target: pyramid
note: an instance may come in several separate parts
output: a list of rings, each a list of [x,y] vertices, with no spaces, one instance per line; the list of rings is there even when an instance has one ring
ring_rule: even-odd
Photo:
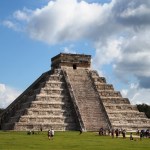
[[[0,126],[1,130],[10,130],[23,131],[34,130],[34,131],[42,129],[43,130],[47,130],[52,127],[58,131],[75,130],[94,131],[98,131],[102,127],[106,129],[119,128],[129,130],[150,128],[150,119],[147,118],[143,112],[139,112],[136,106],[130,104],[130,102],[127,98],[123,98],[120,92],[114,90],[113,85],[107,83],[105,77],[100,77],[97,71],[91,69],[91,55],[77,54],[71,54],[61,53],[51,59],[51,70],[44,73],[34,82],[15,100],[7,107],[0,117]]]

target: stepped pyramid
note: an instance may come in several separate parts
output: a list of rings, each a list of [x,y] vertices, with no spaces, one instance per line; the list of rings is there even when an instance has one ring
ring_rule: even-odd
[[[97,131],[102,127],[107,129],[116,128],[120,128],[128,130],[133,129],[137,129],[150,128],[150,119],[147,118],[144,113],[138,111],[137,107],[130,104],[129,100],[127,98],[123,98],[120,92],[114,90],[113,85],[106,83],[106,79],[104,77],[100,77],[97,72],[91,69],[91,55],[75,54],[69,54],[61,53],[51,59],[51,70],[42,74],[39,78],[20,95],[17,99],[12,102],[0,116],[0,128],[3,130],[16,130],[20,131],[37,130],[41,128],[44,130],[47,130],[52,127],[58,131],[74,130]]]

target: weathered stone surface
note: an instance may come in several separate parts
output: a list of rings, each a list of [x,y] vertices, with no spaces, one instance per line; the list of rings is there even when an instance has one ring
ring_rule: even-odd
[[[52,58],[51,70],[43,74],[10,105],[6,109],[0,117],[0,124],[1,129],[6,130],[40,130],[41,126],[45,131],[52,127],[56,130],[62,130],[60,131],[71,130],[78,130],[80,129],[88,131],[98,131],[101,127],[109,129],[112,128],[123,128],[127,129],[146,128],[150,128],[150,119],[147,118],[144,113],[139,112],[136,106],[132,106],[127,98],[123,98],[120,92],[114,90],[113,85],[107,83],[105,78],[99,76],[97,72],[90,69],[91,61],[91,55],[69,54],[64,54],[62,53]]]

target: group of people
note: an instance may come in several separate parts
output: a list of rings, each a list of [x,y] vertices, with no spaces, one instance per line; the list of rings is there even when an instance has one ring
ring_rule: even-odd
[[[120,136],[121,133],[124,139],[126,135],[126,130],[118,129],[114,129],[108,130],[110,129],[107,130],[103,128],[100,128],[99,131],[99,135],[108,135],[112,136],[113,139],[115,136],[115,134],[117,139],[119,135]]]
[[[125,138],[126,138],[126,130],[124,129],[112,129],[111,128],[110,133],[113,139],[114,138],[115,134],[117,139],[122,133],[122,137]]]
[[[48,129],[48,133],[47,133],[49,141],[51,139],[53,139],[55,132],[53,128],[52,127],[49,131]],[[39,131],[36,133],[32,130],[31,130],[27,132],[27,135],[30,135],[37,134],[38,133],[39,135]],[[43,129],[41,127],[40,129],[41,133]]]
[[[103,128],[100,128],[99,130],[99,134],[100,136],[104,135],[108,135],[112,137],[112,138],[116,137],[117,139],[122,133],[122,137],[125,138],[126,138],[126,130],[124,129],[115,129],[107,130]],[[149,129],[143,130],[141,130],[141,131],[137,129],[136,134],[136,135],[140,137],[140,139],[145,138],[150,138],[150,131]],[[48,129],[48,137],[49,141],[51,139],[53,139],[55,132],[53,128],[52,127],[49,131]],[[34,131],[31,131],[31,130],[26,133],[29,135],[34,134]],[[131,141],[132,139],[133,141],[133,136],[132,131],[129,136]],[[82,130],[78,130],[80,131],[80,133],[81,135],[83,131]],[[41,131],[42,133],[42,128],[40,129]]]
[[[103,128],[100,128],[99,131],[99,135],[108,135],[112,136],[112,138],[116,137],[117,139],[121,134],[123,138],[126,138],[126,130],[124,129],[115,129],[107,130]],[[137,129],[136,134],[136,135],[140,137],[140,139],[145,138],[143,137],[147,138],[150,138],[150,130],[149,129],[143,130],[141,130],[141,131]],[[133,136],[132,131],[129,136],[130,140],[133,140]]]
[[[140,139],[145,138],[150,138],[150,130],[148,129],[144,129],[146,130],[142,129],[141,131],[137,129],[136,134],[136,135],[140,136]]]
[[[54,133],[54,129],[52,127],[49,131],[48,129],[48,137],[49,141],[51,139],[53,139]]]

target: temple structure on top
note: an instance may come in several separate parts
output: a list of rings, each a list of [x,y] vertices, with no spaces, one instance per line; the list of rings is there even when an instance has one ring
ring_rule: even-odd
[[[107,84],[105,77],[100,77],[97,71],[91,69],[91,55],[77,54],[73,54],[61,53],[51,59],[51,69],[43,74],[35,81],[17,98],[10,104],[0,116],[0,128],[3,130],[16,130],[21,131],[34,130],[34,131],[42,129],[47,130],[52,127],[56,130],[61,131],[72,130],[97,131],[102,127],[106,129],[116,128],[127,129],[125,130],[137,129],[150,128],[150,119],[147,118],[144,113],[138,111],[137,107],[130,104],[130,102],[127,98],[123,98],[120,92],[115,90],[112,84]]]
[[[63,68],[72,67],[73,69],[82,68],[87,69],[85,68],[90,69],[91,65],[91,55],[77,54],[70,54],[60,53],[60,54],[52,58],[51,61],[52,65],[51,63],[51,69]]]

